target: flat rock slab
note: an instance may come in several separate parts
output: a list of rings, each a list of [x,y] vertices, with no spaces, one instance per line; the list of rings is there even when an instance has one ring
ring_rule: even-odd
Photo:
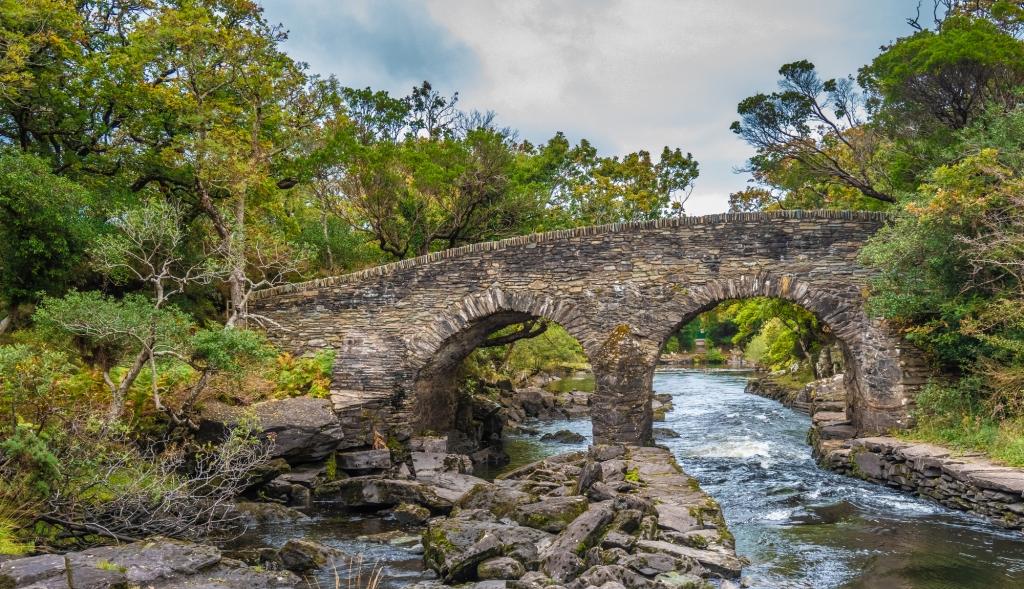
[[[80,552],[63,555],[48,555],[10,560],[0,564],[0,587],[7,589],[35,588],[40,589],[124,589],[130,587],[152,587],[158,589],[197,588],[240,589],[292,589],[298,586],[300,579],[288,571],[271,572],[248,567],[237,561],[223,559],[219,550],[211,546],[163,538],[153,538],[147,541],[115,546],[99,547]]]
[[[307,397],[298,397],[288,399],[265,401],[244,408],[215,403],[211,403],[204,407],[200,422],[199,439],[217,442],[222,441],[228,429],[253,414],[259,419],[262,437],[273,441],[272,456],[286,459],[291,463],[314,462],[325,458],[340,447],[345,438],[343,427],[333,409],[330,400]]]

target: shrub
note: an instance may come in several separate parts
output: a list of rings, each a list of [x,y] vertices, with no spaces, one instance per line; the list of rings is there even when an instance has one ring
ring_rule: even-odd
[[[329,396],[334,357],[334,351],[326,350],[311,356],[297,358],[286,352],[277,357],[277,367],[273,379],[275,385],[273,396],[277,398],[285,398],[303,396],[311,396],[315,398],[325,398]]]

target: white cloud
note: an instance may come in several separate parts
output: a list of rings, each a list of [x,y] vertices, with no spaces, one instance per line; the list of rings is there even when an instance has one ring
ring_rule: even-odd
[[[269,0],[268,17],[283,21],[294,33],[288,45],[322,72],[338,74],[343,84],[366,85],[405,92],[410,80],[426,79],[447,84],[460,91],[462,107],[497,111],[501,123],[519,129],[526,138],[541,142],[561,129],[574,139],[588,137],[605,152],[623,153],[641,148],[657,152],[665,144],[693,152],[703,170],[688,208],[691,213],[721,212],[727,207],[727,194],[744,186],[744,178],[732,173],[751,153],[728,129],[739,100],[754,93],[773,89],[780,64],[803,58],[811,59],[826,76],[846,75],[871,59],[881,45],[909,31],[902,19],[913,12],[915,0],[863,0],[856,2],[805,0],[443,0],[334,3],[326,0],[302,0],[299,10],[285,8],[284,0]]]

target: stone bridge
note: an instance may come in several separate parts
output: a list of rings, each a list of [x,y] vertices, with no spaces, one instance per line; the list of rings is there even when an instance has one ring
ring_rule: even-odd
[[[651,442],[651,382],[662,344],[681,326],[722,301],[759,296],[779,297],[811,310],[837,339],[845,355],[848,416],[859,433],[877,432],[906,427],[914,395],[923,380],[923,363],[918,352],[904,343],[884,322],[868,317],[863,304],[870,271],[855,262],[859,248],[887,219],[880,213],[829,211],[724,214],[561,230],[460,247],[349,274],[255,292],[249,311],[265,318],[271,340],[298,354],[325,348],[336,351],[331,397],[349,432],[365,439],[373,428],[402,439],[413,433],[448,431],[456,414],[454,373],[463,358],[496,329],[536,317],[557,322],[582,343],[597,379],[591,410],[595,440],[641,444]]]

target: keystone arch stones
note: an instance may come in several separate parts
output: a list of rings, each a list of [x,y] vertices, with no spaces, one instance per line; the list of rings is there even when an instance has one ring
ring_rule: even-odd
[[[768,213],[736,213],[571,229],[465,246],[345,275],[256,292],[249,306],[278,344],[297,353],[329,348],[336,352],[331,397],[352,445],[369,441],[373,428],[402,438],[418,430],[444,431],[454,419],[454,370],[462,359],[495,330],[533,317],[556,321],[580,341],[593,366],[597,383],[593,405],[594,434],[597,441],[641,444],[651,442],[651,381],[661,345],[681,325],[724,300],[768,295],[800,304],[815,314],[838,339],[845,353],[848,414],[859,433],[875,433],[907,427],[914,395],[927,376],[920,353],[903,342],[884,322],[867,316],[863,298],[872,273],[855,262],[858,250],[887,219],[880,213],[829,211],[784,211]]]

